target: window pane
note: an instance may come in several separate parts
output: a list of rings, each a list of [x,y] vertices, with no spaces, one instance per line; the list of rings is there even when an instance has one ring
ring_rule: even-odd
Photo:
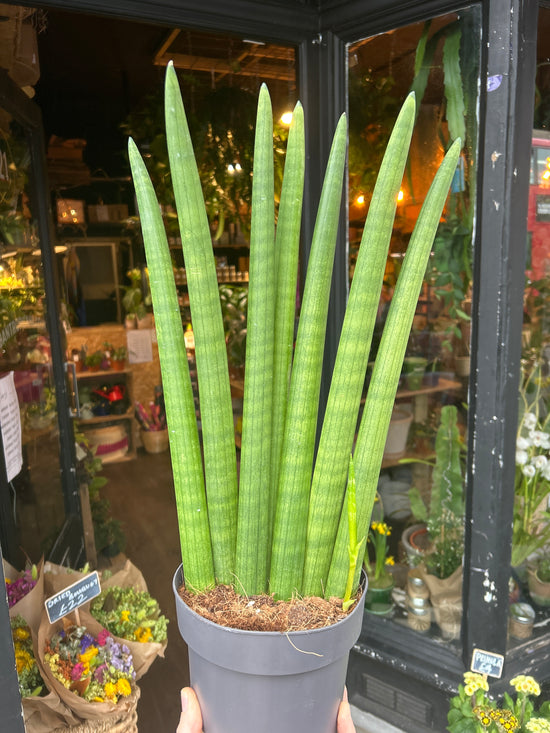
[[[395,584],[390,614],[396,622],[448,639],[457,638],[460,630],[467,411],[470,347],[470,322],[479,86],[480,8],[476,6],[365,39],[349,47],[349,113],[350,119],[349,214],[350,274],[351,279],[373,188],[384,151],[400,107],[410,90],[416,93],[417,117],[409,158],[399,195],[372,355],[374,359],[393,291],[413,228],[434,175],[450,143],[459,136],[463,142],[462,152],[432,251],[410,337],[379,483],[380,502],[376,505],[373,530],[368,547],[371,567],[370,586],[376,585],[374,567],[376,539],[381,532],[386,532],[387,553],[396,563],[389,568]],[[452,588],[445,615],[438,609],[436,584],[443,578]],[[384,610],[379,603],[374,612]]]

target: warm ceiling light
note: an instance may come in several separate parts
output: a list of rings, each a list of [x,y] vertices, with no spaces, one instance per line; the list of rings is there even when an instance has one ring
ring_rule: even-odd
[[[284,112],[280,119],[281,123],[285,125],[290,125],[292,121],[292,117],[293,115],[291,111],[288,111]]]
[[[402,202],[404,198],[404,194],[403,190],[400,190],[397,196],[397,200],[398,202]]]
[[[360,206],[364,205],[365,201],[365,199],[364,195],[361,194],[356,198],[355,203],[356,205]]]

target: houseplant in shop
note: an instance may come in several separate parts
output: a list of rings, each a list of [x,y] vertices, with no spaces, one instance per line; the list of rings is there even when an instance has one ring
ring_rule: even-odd
[[[350,649],[361,628],[361,604],[356,602],[361,566],[387,430],[409,332],[431,245],[457,159],[461,142],[454,143],[441,166],[418,219],[378,352],[354,453],[357,492],[346,492],[348,469],[397,198],[414,122],[414,96],[408,98],[396,123],[374,193],[363,237],[370,246],[360,248],[315,460],[314,450],[325,326],[341,196],[346,142],[345,117],[338,122],[327,168],[310,253],[295,350],[293,346],[299,229],[304,165],[303,114],[300,104],[295,109],[289,139],[275,241],[274,216],[272,112],[267,88],[260,89],[257,115],[251,223],[250,274],[240,478],[238,484],[227,358],[211,238],[175,70],[169,65],[166,78],[166,121],[171,170],[188,279],[199,386],[204,456],[204,476],[195,413],[169,252],[160,211],[141,156],[131,140],[129,150],[146,250],[159,346],[181,537],[186,602],[178,592],[184,578],[181,567],[174,578],[179,627],[190,648],[191,678],[199,697],[206,731],[333,731]],[[269,592],[272,605],[299,595],[343,613],[351,600],[351,610],[344,620],[316,630],[261,631],[237,630],[206,620],[187,606],[213,585],[215,593],[232,585],[246,600],[248,615],[256,617],[257,599]],[[202,657],[207,632],[216,635],[214,660]],[[325,635],[340,637],[341,650],[333,640],[323,649]],[[222,671],[222,656],[239,669]],[[227,638],[238,646],[228,651]]]
[[[424,463],[432,467],[430,494],[429,501],[425,503],[417,487],[410,489],[411,509],[416,520],[425,523],[429,545],[418,557],[422,577],[428,586],[436,620],[444,635],[451,637],[458,635],[462,609],[462,567],[464,523],[464,493],[463,444],[458,425],[458,411],[455,405],[445,405],[441,410],[435,446],[436,457],[434,462],[408,458],[405,462]]]

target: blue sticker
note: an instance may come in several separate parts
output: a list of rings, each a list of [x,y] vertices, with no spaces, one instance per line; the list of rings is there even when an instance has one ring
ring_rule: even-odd
[[[502,82],[503,77],[502,73],[498,75],[492,75],[487,78],[487,91],[490,92],[495,90],[499,88]]]

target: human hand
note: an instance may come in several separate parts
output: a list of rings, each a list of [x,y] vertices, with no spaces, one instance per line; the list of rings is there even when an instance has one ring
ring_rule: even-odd
[[[202,717],[196,694],[190,687],[181,690],[181,703],[182,711],[176,733],[202,733]],[[339,707],[337,722],[337,733],[357,733],[351,717],[351,712],[347,696],[347,691],[345,688],[343,699]]]
[[[179,723],[175,733],[202,733],[202,717],[200,707],[195,693],[192,688],[188,687],[181,690],[181,714]]]

